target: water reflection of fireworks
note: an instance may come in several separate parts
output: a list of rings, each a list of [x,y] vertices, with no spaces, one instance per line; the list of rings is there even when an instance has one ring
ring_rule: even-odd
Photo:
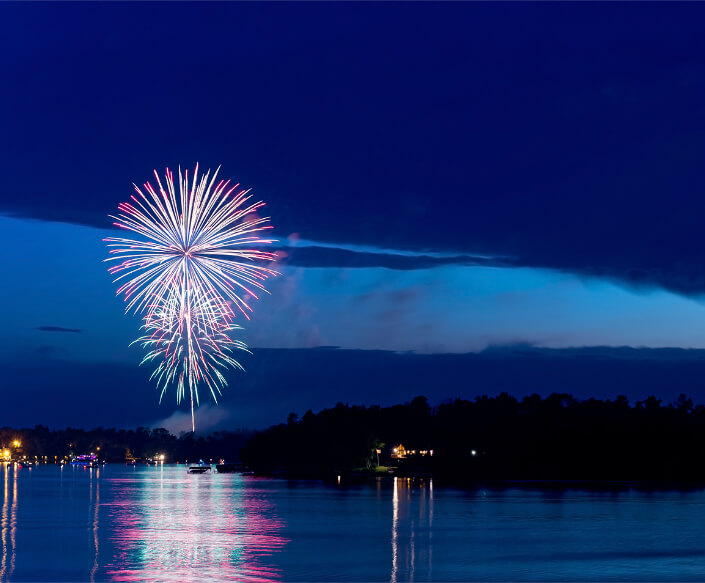
[[[245,477],[235,475],[171,476],[165,479],[155,473],[154,479],[135,481],[125,480],[124,489],[126,497],[112,504],[112,513],[117,527],[115,545],[117,552],[112,563],[106,566],[106,573],[113,581],[191,581],[207,579],[259,582],[276,581],[280,572],[267,558],[282,548],[287,542],[280,534],[283,524],[276,518],[271,502],[258,495],[256,489],[244,487]]]

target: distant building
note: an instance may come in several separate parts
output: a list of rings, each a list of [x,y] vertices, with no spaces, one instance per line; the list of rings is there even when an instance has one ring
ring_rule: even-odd
[[[403,459],[407,456],[407,451],[402,444],[398,444],[398,445],[392,448],[391,458],[396,459]]]
[[[393,459],[404,459],[410,456],[414,456],[418,455],[422,456],[426,456],[428,455],[433,456],[433,450],[416,450],[414,449],[412,450],[405,448],[401,443],[396,446],[392,448],[392,451],[390,457]]]

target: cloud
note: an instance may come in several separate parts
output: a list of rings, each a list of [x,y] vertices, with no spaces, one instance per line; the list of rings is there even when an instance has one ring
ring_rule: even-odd
[[[36,328],[38,330],[45,332],[54,332],[77,333],[82,333],[81,329],[74,328],[70,328],[58,326],[52,326],[44,325]]]
[[[508,259],[485,257],[469,254],[441,254],[437,255],[421,252],[392,252],[391,250],[365,251],[342,247],[312,245],[303,247],[291,247],[285,246],[278,249],[286,253],[279,262],[289,265],[303,267],[324,267],[363,268],[378,267],[397,270],[415,270],[447,265],[478,266],[509,266],[513,263]]]
[[[458,397],[471,399],[481,394],[494,395],[504,391],[520,398],[536,392],[544,396],[556,392],[569,392],[578,398],[612,398],[625,393],[633,403],[652,394],[669,402],[686,392],[696,403],[705,403],[702,380],[705,376],[705,350],[612,348],[606,347],[563,349],[534,348],[526,345],[493,347],[475,354],[422,354],[336,349],[260,349],[243,360],[248,374],[228,373],[229,384],[217,406],[207,401],[196,411],[197,431],[247,428],[256,429],[284,421],[291,411],[303,416],[307,409],[318,410],[340,403],[388,405],[408,401],[423,393],[433,405]],[[0,413],[0,426],[31,426],[40,423],[53,427],[138,426],[164,427],[176,433],[191,430],[188,402],[177,407],[173,392],[159,405],[159,393],[144,370],[136,366],[107,363],[91,364],[61,360],[28,358],[3,365],[3,404]],[[95,407],[97,389],[102,406]]]
[[[253,7],[251,32],[264,26],[273,31],[244,62],[213,34],[211,29],[232,21],[234,8],[222,3],[218,18],[196,8],[155,20],[148,5],[129,24],[147,32],[96,46],[87,22],[120,22],[128,16],[109,3],[90,14],[18,9],[17,17],[38,23],[47,33],[30,41],[9,30],[0,40],[9,61],[0,105],[15,114],[5,123],[6,142],[17,145],[4,158],[15,171],[0,176],[1,210],[15,215],[108,228],[107,214],[131,192],[130,182],[150,179],[152,167],[224,164],[223,175],[241,179],[266,201],[278,232],[300,231],[306,238],[416,250],[413,258],[337,250],[293,250],[290,262],[304,266],[379,266],[402,270],[451,263],[475,265],[477,251],[514,256],[525,266],[546,267],[613,278],[630,287],[661,286],[688,295],[705,292],[705,277],[699,245],[705,206],[702,154],[705,143],[705,116],[700,114],[705,93],[701,20],[703,8],[695,4],[675,11],[629,13],[619,6],[594,8],[572,4],[558,9],[512,6],[514,19],[494,5],[459,4],[442,11],[417,6],[376,8],[372,27],[367,6],[342,4],[304,20],[283,6],[275,12]],[[196,65],[193,83],[165,99],[149,82],[157,65],[173,76],[182,64],[206,61],[219,70],[238,62],[238,80],[248,92],[223,91],[223,80]],[[165,39],[186,30],[196,40],[167,58],[161,48],[133,38],[151,39],[155,29]],[[161,138],[157,148],[133,143],[125,127],[130,124]],[[65,96],[84,93],[100,86],[107,100],[77,102]],[[166,139],[174,119],[194,119],[182,127],[179,142]],[[76,58],[89,45],[103,66],[97,71],[90,60]],[[349,43],[360,25],[368,27],[365,43]],[[423,249],[442,249],[456,257],[429,257]],[[75,180],[75,152],[82,153],[81,180]],[[211,99],[213,94],[237,94],[237,102]],[[226,128],[235,127],[242,138],[234,145]],[[45,54],[55,55],[52,67],[42,66]],[[35,159],[42,159],[45,172],[34,172]],[[288,92],[294,81],[307,91]],[[130,90],[136,84],[146,88],[138,94]],[[42,89],[56,86],[56,96]]]
[[[230,411],[226,408],[207,403],[199,407],[196,412],[196,421],[198,432],[201,433],[220,428],[224,425],[224,422],[230,418]],[[173,434],[178,435],[192,431],[192,422],[190,412],[177,410],[166,418],[149,423],[151,427],[161,427],[166,429]]]

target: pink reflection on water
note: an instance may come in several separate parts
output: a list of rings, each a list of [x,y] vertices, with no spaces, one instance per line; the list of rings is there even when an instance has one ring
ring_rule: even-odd
[[[257,486],[257,480],[237,475],[202,474],[198,475],[156,469],[153,476],[115,481],[126,483],[116,485],[125,496],[111,504],[114,533],[115,557],[106,567],[106,573],[113,581],[177,581],[182,582],[211,579],[262,582],[279,580],[280,571],[270,558],[288,542],[280,534],[283,524],[275,515],[273,505]]]

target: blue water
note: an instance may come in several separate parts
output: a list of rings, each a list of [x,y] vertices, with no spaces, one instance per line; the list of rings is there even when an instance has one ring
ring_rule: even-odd
[[[198,581],[221,580],[252,581],[514,581],[615,580],[622,581],[705,580],[705,492],[644,492],[629,488],[615,492],[572,490],[509,489],[465,491],[398,479],[357,486],[264,479],[236,474],[188,475],[183,466],[132,467],[110,465],[94,470],[72,467],[0,468],[0,581]]]

